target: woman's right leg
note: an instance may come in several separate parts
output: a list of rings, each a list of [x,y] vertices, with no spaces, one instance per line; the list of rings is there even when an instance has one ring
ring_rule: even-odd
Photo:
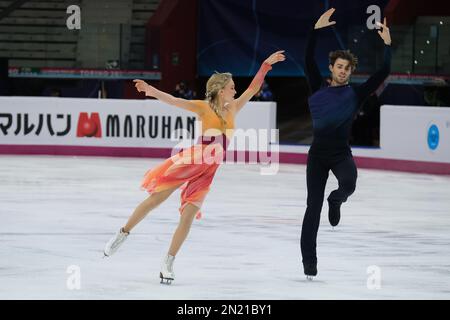
[[[170,189],[152,194],[150,196],[137,206],[133,213],[128,220],[127,224],[116,233],[116,235],[111,238],[106,245],[104,251],[104,256],[110,256],[114,254],[126,239],[128,237],[129,233],[151,210],[155,208],[170,196],[179,186]]]
[[[152,210],[158,206],[168,198],[179,186],[174,187],[174,188],[155,193],[153,193],[146,199],[137,206],[133,213],[129,218],[126,224],[122,230],[127,233],[128,233]]]

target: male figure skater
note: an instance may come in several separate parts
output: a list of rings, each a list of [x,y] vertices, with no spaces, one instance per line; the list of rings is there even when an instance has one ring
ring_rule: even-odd
[[[301,237],[301,244],[302,260],[305,274],[310,281],[317,273],[316,241],[326,184],[330,169],[338,180],[338,189],[331,192],[328,198],[329,210],[328,216],[330,224],[334,227],[340,222],[340,207],[355,190],[357,175],[357,171],[348,142],[354,117],[359,108],[367,97],[377,89],[389,74],[390,70],[391,52],[390,48],[391,42],[389,30],[384,19],[384,23],[377,23],[381,29],[378,33],[384,42],[385,46],[384,55],[384,62],[381,68],[364,83],[355,87],[348,85],[349,79],[357,64],[357,58],[348,50],[338,50],[329,53],[329,69],[331,73],[331,80],[329,84],[323,80],[314,59],[314,52],[317,35],[320,29],[336,24],[329,19],[335,10],[331,8],[321,16],[308,36],[305,61],[306,65],[306,75],[312,94],[309,99],[309,107],[313,123],[313,134],[314,138],[308,154],[307,167],[307,207],[303,221]]]

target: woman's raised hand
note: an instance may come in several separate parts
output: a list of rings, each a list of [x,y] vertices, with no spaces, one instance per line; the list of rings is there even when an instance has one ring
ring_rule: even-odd
[[[270,55],[264,62],[264,63],[268,63],[268,64],[272,65],[278,62],[283,61],[286,59],[284,54],[284,50],[280,50]]]

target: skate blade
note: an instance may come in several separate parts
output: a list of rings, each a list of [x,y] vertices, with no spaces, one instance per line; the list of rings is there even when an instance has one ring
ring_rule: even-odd
[[[160,282],[161,284],[170,285],[174,279],[172,278],[167,278],[163,277],[162,273],[160,273],[160,280],[161,278]]]
[[[306,278],[308,281],[312,281],[314,277],[315,276],[308,276],[310,275],[306,276]]]

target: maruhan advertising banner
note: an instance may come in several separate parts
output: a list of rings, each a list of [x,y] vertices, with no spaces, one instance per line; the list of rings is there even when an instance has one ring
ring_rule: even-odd
[[[154,100],[80,99],[76,98],[32,97],[0,97],[0,145],[33,145],[111,147],[155,148],[165,148],[184,147],[193,143],[201,133],[201,124],[194,113]],[[230,144],[230,149],[251,151],[268,150],[271,143],[278,144],[278,136],[275,131],[276,121],[276,104],[272,102],[249,102],[236,117],[236,128],[234,137]]]

